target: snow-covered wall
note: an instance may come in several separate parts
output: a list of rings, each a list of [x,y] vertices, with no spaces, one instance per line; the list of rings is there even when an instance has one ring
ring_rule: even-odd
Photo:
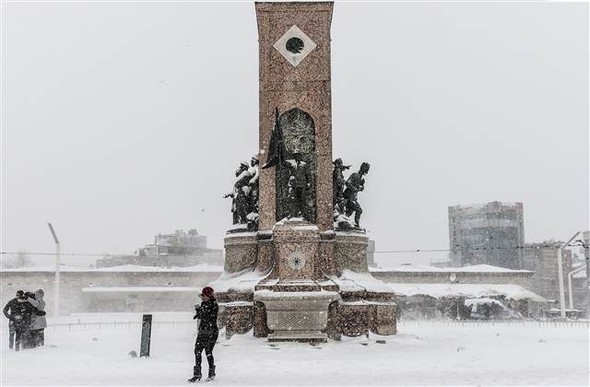
[[[183,268],[167,269],[151,267],[127,266],[117,268],[97,269],[68,269],[60,271],[60,314],[65,315],[75,312],[89,312],[92,307],[97,309],[98,305],[91,306],[92,292],[83,292],[83,289],[101,288],[106,295],[105,288],[119,289],[117,297],[133,312],[142,312],[146,310],[131,310],[139,308],[150,308],[143,300],[140,305],[138,299],[145,299],[145,294],[140,296],[135,292],[120,292],[120,287],[160,287],[165,288],[188,287],[200,288],[209,284],[221,275],[222,268],[217,266],[200,265],[192,268]],[[31,268],[18,270],[2,270],[0,279],[2,283],[0,304],[3,306],[14,297],[17,290],[33,291],[40,288],[45,291],[46,311],[50,317],[54,311],[54,296],[55,274],[52,270],[46,269]],[[180,304],[186,304],[190,311],[197,298],[197,293],[182,292],[175,295],[175,300],[181,299]],[[156,292],[149,297],[155,297]],[[164,305],[168,302],[163,300]]]
[[[388,283],[429,283],[452,284],[450,283],[477,284],[483,283],[492,284],[510,284],[519,285],[527,289],[531,289],[533,272],[525,270],[515,270],[507,269],[486,265],[478,265],[470,267],[456,268],[439,268],[427,266],[419,266],[410,265],[389,269],[372,269],[371,274],[376,278]]]

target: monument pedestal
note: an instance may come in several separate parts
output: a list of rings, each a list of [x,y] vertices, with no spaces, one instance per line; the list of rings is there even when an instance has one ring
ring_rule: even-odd
[[[269,276],[279,278],[284,281],[303,280],[317,280],[323,278],[319,265],[317,264],[319,252],[320,233],[318,227],[300,218],[293,218],[291,219],[285,219],[276,223],[273,228],[272,238],[274,246],[275,266],[273,271],[275,275]]]
[[[227,233],[224,239],[225,255],[225,259],[224,272],[229,273],[238,273],[256,266],[258,253],[257,234],[256,232],[239,232]]]
[[[328,239],[311,223],[296,218],[278,222],[271,232],[234,234],[226,237],[226,273],[221,277],[225,279],[213,287],[219,286],[218,297],[228,336],[237,333],[244,333],[253,328],[255,337],[267,337],[269,341],[294,340],[299,341],[324,340],[328,337],[357,336],[371,332],[381,335],[392,335],[396,333],[396,311],[395,296],[389,287],[372,277],[368,270],[366,252],[368,239],[365,233],[357,231],[336,232],[333,239]],[[333,257],[328,260],[334,262],[334,270],[327,270],[323,256],[322,244],[332,243]],[[261,271],[261,267],[273,269]]]
[[[334,289],[335,284],[325,281],[318,264],[320,233],[317,226],[299,218],[278,221],[273,228],[272,238],[274,250],[275,265],[272,272],[266,280],[260,282],[255,288],[254,301],[264,304],[267,326],[270,331],[267,337],[271,341],[291,340],[302,341],[326,341],[328,337],[325,332],[328,324],[328,309],[331,303],[340,299],[337,291],[327,291],[322,289],[322,283]]]
[[[267,325],[271,332],[267,336],[269,341],[327,341],[326,331],[328,320],[328,308],[331,303],[340,299],[338,292],[318,291],[301,292],[297,291],[282,291],[260,290],[254,293],[254,300],[264,303],[266,309]]]
[[[331,303],[340,299],[338,292],[334,291],[323,290],[323,286],[331,289],[335,289],[335,284],[327,280],[321,272],[318,263],[320,236],[318,227],[300,218],[294,218],[277,222],[273,228],[272,238],[274,250],[275,265],[268,278],[262,281],[255,287],[254,302],[260,302],[265,306],[267,328],[271,331],[267,336],[270,341],[290,340],[305,341],[327,341],[326,331],[328,320],[328,310]]]

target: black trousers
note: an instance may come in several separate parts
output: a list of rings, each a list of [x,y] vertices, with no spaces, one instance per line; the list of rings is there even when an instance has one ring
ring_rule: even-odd
[[[13,322],[11,321],[9,321],[9,349],[13,349],[15,340],[16,329]]]
[[[28,347],[26,346],[27,340],[27,330],[20,327],[16,327],[15,329],[14,344],[14,349],[15,351],[19,351],[21,349],[25,349]]]
[[[215,375],[215,366],[213,354],[212,352],[217,340],[218,336],[218,332],[207,334],[202,334],[198,335],[196,340],[194,349],[195,357],[195,364],[193,372],[194,376],[202,376],[201,368],[202,358],[202,352],[204,349],[209,368],[209,372],[208,374],[210,377]]]
[[[44,344],[44,329],[38,329],[34,330],[29,330],[28,333],[28,347],[32,348],[45,345]]]

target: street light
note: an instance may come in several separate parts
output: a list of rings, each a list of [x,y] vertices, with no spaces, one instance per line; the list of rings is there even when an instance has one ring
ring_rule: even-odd
[[[577,236],[581,232],[576,232],[576,234],[572,237],[564,244],[558,248],[557,252],[558,266],[558,276],[560,296],[560,302],[561,318],[566,319],[565,306],[565,294],[563,277],[562,258],[562,250],[569,245],[569,243],[573,241]]]
[[[53,227],[51,223],[48,223],[48,225],[56,245],[56,253],[55,276],[55,285],[54,290],[55,288],[54,295],[55,303],[54,310],[55,308],[54,317],[56,321],[59,316],[59,294],[60,272],[60,246],[59,241]]]

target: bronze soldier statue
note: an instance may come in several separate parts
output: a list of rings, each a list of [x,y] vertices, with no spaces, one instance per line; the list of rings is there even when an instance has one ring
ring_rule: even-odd
[[[342,171],[349,169],[351,166],[344,166],[341,158],[337,158],[333,163],[334,167],[333,172],[333,207],[335,211],[339,214],[344,214],[344,198],[343,194],[345,185],[345,179]]]
[[[291,202],[289,217],[301,217],[309,221],[310,219],[308,208],[307,199],[308,191],[310,188],[311,177],[309,167],[302,159],[302,155],[297,149],[293,154],[294,160],[287,160],[284,164],[289,170],[289,190]]]
[[[254,155],[251,159],[249,171],[250,177],[248,184],[250,188],[250,192],[249,197],[250,201],[249,205],[252,212],[259,213],[259,163],[258,156]]]
[[[246,162],[242,162],[235,173],[236,179],[232,193],[225,194],[223,198],[232,197],[232,204],[233,224],[246,224],[248,221],[247,216],[250,212],[249,198],[250,190],[248,183],[251,179],[251,175],[248,171],[248,165]]]
[[[346,188],[343,193],[345,204],[345,211],[347,216],[351,216],[354,211],[355,215],[355,227],[359,227],[361,214],[363,213],[361,206],[359,205],[357,196],[359,192],[364,190],[365,179],[362,177],[369,172],[370,164],[366,162],[363,162],[360,167],[359,171],[351,174],[346,183]]]

